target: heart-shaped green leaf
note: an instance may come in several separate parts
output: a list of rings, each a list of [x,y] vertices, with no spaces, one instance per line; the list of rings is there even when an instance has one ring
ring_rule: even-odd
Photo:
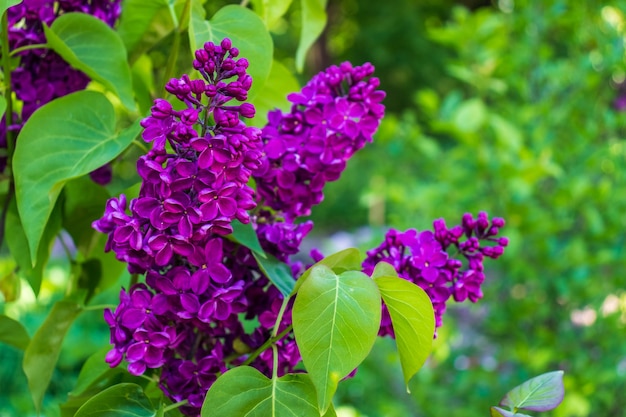
[[[376,266],[373,276],[390,315],[397,345],[407,391],[409,381],[423,365],[431,351],[435,325],[434,310],[430,298],[420,287],[408,281],[398,277],[394,268],[389,264],[382,262]]]
[[[122,104],[130,110],[135,110],[131,75],[124,45],[118,34],[105,23],[96,17],[83,13],[67,13],[56,19],[50,27],[44,26],[48,46],[60,55],[67,62],[75,68],[81,70],[91,78],[99,82],[118,95]]]
[[[237,416],[260,417],[319,417],[320,413],[317,406],[315,389],[308,375],[304,374],[289,374],[277,379],[269,379],[252,367],[241,366],[231,370],[220,376],[207,393],[201,412],[201,417],[228,417]],[[331,407],[325,417],[330,417],[336,415]]]
[[[514,388],[506,394],[500,403],[501,406],[508,407],[513,410],[520,409],[534,411],[545,411],[553,409],[559,405],[562,401],[564,396],[563,371],[559,370],[543,374],[533,378]]]
[[[5,315],[0,315],[0,343],[4,343],[25,351],[30,341],[30,337],[21,323]]]
[[[155,417],[157,412],[139,385],[131,383],[121,383],[108,388],[93,397],[82,405],[76,413],[74,417]]]
[[[381,317],[381,298],[376,284],[364,273],[357,271],[347,271],[337,275],[328,266],[318,265],[313,267],[307,279],[302,283],[295,300],[292,313],[294,333],[305,366],[316,388],[319,408],[322,413],[328,409],[339,382],[359,365],[369,353],[377,336]]]
[[[283,262],[268,254],[264,257],[254,251],[252,253],[258,263],[261,270],[266,276],[279,290],[285,297],[289,297],[293,290],[296,282],[292,274],[291,268]]]
[[[44,394],[50,381],[60,353],[64,337],[74,320],[81,311],[81,307],[74,301],[61,300],[56,302],[46,319],[34,335],[24,354],[23,363],[23,369],[26,375],[31,393],[36,409],[39,411]]]
[[[86,174],[112,160],[124,150],[139,133],[141,128],[138,122],[122,132],[115,132],[116,117],[113,107],[103,94],[92,91],[80,91],[52,101],[36,111],[25,124],[19,135],[13,161],[15,175],[16,195],[19,213],[28,242],[32,261],[36,260],[37,250],[45,227],[55,202],[62,188],[68,180]]]
[[[294,288],[293,287],[292,296],[298,291],[300,287],[307,279],[315,266],[322,265],[327,267],[337,274],[347,271],[361,271],[361,254],[359,250],[355,248],[347,248],[324,258],[318,262],[302,274],[298,279]]]
[[[272,63],[273,53],[273,44],[272,39],[263,22],[257,14],[247,8],[236,5],[228,5],[220,9],[209,21],[205,20],[203,6],[199,1],[195,1],[190,18],[189,31],[190,44],[192,52],[203,47],[204,43],[211,41],[218,44],[225,38],[229,38],[234,46],[238,48],[240,52],[239,57],[245,57],[249,62],[248,73],[253,79],[253,84],[248,96],[251,101],[263,87],[269,75]]]

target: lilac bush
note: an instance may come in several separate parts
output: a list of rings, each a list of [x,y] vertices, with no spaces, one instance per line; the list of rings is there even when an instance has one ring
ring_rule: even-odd
[[[161,369],[159,378],[161,390],[174,401],[187,401],[180,409],[188,415],[199,415],[206,393],[220,375],[235,366],[250,365],[269,377],[274,373],[280,376],[296,370],[302,359],[291,327],[291,300],[283,306],[284,295],[269,281],[252,250],[233,237],[233,222],[251,225],[264,252],[289,265],[294,281],[309,266],[290,260],[314,225],[311,221],[302,221],[323,198],[323,185],[339,178],[349,158],[373,138],[384,113],[383,94],[371,64],[353,66],[349,63],[331,67],[315,76],[300,92],[287,96],[292,105],[290,112],[273,111],[268,114],[268,124],[262,129],[248,126],[241,120],[254,117],[255,107],[245,102],[253,80],[247,72],[248,62],[227,38],[219,44],[208,42],[196,52],[193,66],[201,78],[186,76],[168,81],[165,90],[182,103],[182,110],[163,99],[155,100],[150,116],[142,120],[143,138],[153,148],[136,162],[142,182],[138,198],[128,201],[124,194],[109,200],[103,217],[93,223],[95,229],[108,235],[106,251],[113,251],[132,273],[145,275],[145,281],[121,290],[119,306],[105,312],[113,347],[105,359],[113,368],[126,360],[129,373],[140,376],[150,369]],[[464,216],[462,225],[448,229],[442,219],[435,222],[435,231],[390,231],[381,246],[369,252],[361,268],[370,276],[379,260],[389,262],[401,277],[424,288],[435,306],[438,327],[448,299],[477,301],[482,295],[483,257],[498,258],[508,241],[497,236],[505,221],[480,213],[476,220],[470,215]],[[382,322],[379,335],[394,335],[388,315]],[[467,262],[454,259],[446,251],[455,248]],[[311,255],[316,263],[324,258],[317,250]]]

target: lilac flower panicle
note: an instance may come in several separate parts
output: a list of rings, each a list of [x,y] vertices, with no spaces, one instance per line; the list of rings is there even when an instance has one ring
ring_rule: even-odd
[[[323,188],[326,182],[337,180],[350,157],[371,140],[384,114],[384,107],[381,103],[386,93],[378,89],[379,80],[372,76],[374,68],[370,63],[355,67],[346,62],[338,66],[333,66],[315,76],[299,93],[290,94],[288,98],[292,105],[290,113],[283,113],[278,110],[268,113],[268,123],[261,134],[265,149],[261,171],[254,175],[258,193],[262,203],[281,213],[288,220],[309,215],[312,207],[323,200]]]
[[[402,232],[392,229],[386,235],[380,246],[367,252],[367,257],[363,263],[364,272],[371,275],[376,264],[381,261],[389,262],[396,270],[399,276],[421,287],[430,296],[435,312],[436,327],[442,326],[442,317],[446,310],[446,304],[451,296],[457,303],[468,299],[474,303],[483,297],[481,286],[485,279],[483,262],[485,257],[496,259],[504,253],[504,249],[508,244],[508,239],[504,237],[497,237],[505,223],[502,218],[495,217],[490,220],[485,212],[480,212],[476,218],[467,213],[463,216],[461,224],[448,228],[443,219],[434,220],[432,232],[428,230],[419,232],[413,229]],[[388,312],[383,306],[383,318],[379,335],[394,335]],[[450,257],[450,252],[458,254],[463,260]]]
[[[201,76],[195,80],[187,75],[169,80],[165,88],[174,100],[182,101],[182,109],[163,99],[155,99],[149,116],[141,121],[143,139],[153,147],[137,161],[137,171],[142,180],[138,197],[129,201],[124,195],[108,200],[103,216],[92,224],[95,229],[108,235],[106,250],[115,252],[117,258],[127,264],[130,273],[145,274],[145,281],[120,292],[120,306],[104,313],[111,332],[112,349],[105,360],[112,366],[126,362],[130,374],[138,375],[160,369],[160,388],[174,401],[189,400],[181,410],[187,415],[198,415],[206,392],[219,374],[244,361],[247,353],[260,348],[271,336],[283,295],[269,283],[249,249],[228,239],[234,221],[252,224],[265,250],[285,262],[298,251],[301,241],[313,226],[311,221],[297,224],[286,220],[264,205],[248,183],[252,176],[263,170],[265,147],[260,129],[248,126],[241,120],[255,116],[254,106],[245,102],[253,79],[247,74],[248,62],[227,38],[219,44],[208,42],[196,52],[193,67]],[[278,344],[278,374],[290,373],[301,360],[293,334],[289,332]],[[250,364],[270,376],[273,362],[270,350],[259,354]],[[260,323],[252,332],[245,332],[240,317]],[[291,323],[289,310],[280,325],[284,329]]]

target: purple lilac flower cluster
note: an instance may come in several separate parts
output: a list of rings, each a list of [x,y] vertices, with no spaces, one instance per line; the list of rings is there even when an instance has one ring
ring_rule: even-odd
[[[261,130],[264,149],[261,168],[253,175],[257,185],[257,198],[259,205],[267,208],[255,218],[256,231],[263,248],[283,262],[289,262],[289,256],[298,253],[301,242],[314,226],[311,221],[296,223],[297,218],[310,215],[312,207],[323,200],[323,189],[326,183],[337,180],[345,168],[350,157],[372,139],[384,114],[384,107],[381,103],[386,93],[378,89],[380,82],[378,78],[372,76],[375,67],[368,63],[358,67],[344,61],[340,66],[332,66],[312,78],[299,92],[288,95],[288,99],[293,105],[287,114],[275,109],[268,114],[268,124]],[[296,277],[304,269],[301,264],[291,263],[293,273]]]
[[[85,88],[90,79],[81,72],[72,68],[54,51],[43,47],[19,52],[20,65],[11,72],[11,87],[22,104],[21,115],[16,115],[10,128],[16,135],[35,110],[54,99]],[[115,25],[121,13],[121,0],[24,0],[23,2],[8,9],[8,33],[10,50],[28,46],[47,43],[42,25],[51,25],[57,17],[65,13],[80,12],[92,15],[111,26]],[[111,178],[110,168],[104,168],[92,174],[92,179],[98,183],[108,183]],[[6,128],[0,129],[0,147],[6,147]],[[0,158],[0,171],[4,170],[7,158]],[[6,121],[3,117],[2,126],[6,125]]]
[[[367,257],[363,263],[364,272],[371,275],[377,262],[384,261],[394,266],[399,276],[418,285],[429,295],[435,311],[436,327],[442,326],[442,317],[446,309],[446,303],[452,295],[456,303],[468,299],[474,303],[483,296],[481,285],[485,279],[483,262],[485,257],[495,259],[502,255],[508,243],[507,237],[497,237],[505,223],[502,218],[495,217],[490,220],[486,212],[480,212],[476,218],[467,212],[463,217],[461,225],[449,228],[443,219],[438,219],[433,223],[434,229],[420,232],[413,229],[402,232],[392,229],[386,234],[385,239],[380,246],[367,252]],[[385,307],[379,335],[394,335],[389,315]],[[459,254],[465,261],[454,257]]]
[[[353,67],[348,61],[338,66],[333,66],[315,76],[299,93],[290,94],[288,98],[293,105],[291,111],[285,114],[278,110],[268,113],[269,124],[263,129],[264,152],[263,171],[255,175],[259,197],[264,205],[279,211],[288,220],[309,215],[312,207],[323,200],[323,188],[326,182],[337,180],[345,168],[347,160],[367,143],[372,141],[372,137],[384,114],[384,107],[381,103],[385,96],[384,92],[378,89],[379,79],[371,76],[375,68],[369,63],[362,66]]]
[[[254,191],[247,185],[251,175],[261,167],[262,145],[260,129],[246,126],[240,119],[254,117],[254,107],[248,103],[232,104],[245,101],[253,79],[247,74],[248,62],[226,38],[219,45],[209,42],[196,52],[193,65],[202,78],[193,80],[187,75],[167,82],[166,90],[184,105],[179,111],[166,100],[156,99],[150,116],[142,120],[144,140],[153,143],[152,149],[138,160],[137,167],[142,183],[139,196],[128,203],[124,195],[109,200],[102,218],[93,223],[95,229],[108,235],[106,250],[114,250],[118,259],[127,263],[130,273],[145,274],[145,283],[136,284],[120,293],[120,303],[114,311],[107,310],[104,317],[111,329],[111,342],[114,346],[105,359],[113,367],[126,360],[130,374],[139,375],[151,368],[161,368],[160,387],[174,401],[188,400],[183,412],[197,416],[207,390],[229,363],[235,365],[246,360],[263,372],[271,374],[272,359],[263,351],[256,357],[247,356],[270,338],[281,302],[280,294],[262,274],[250,250],[224,237],[231,234],[233,221],[250,222],[248,211],[256,207]],[[291,333],[280,340],[279,375],[289,371],[301,360]],[[260,323],[253,331],[246,333],[240,318]],[[280,325],[286,327],[291,324],[288,313]]]

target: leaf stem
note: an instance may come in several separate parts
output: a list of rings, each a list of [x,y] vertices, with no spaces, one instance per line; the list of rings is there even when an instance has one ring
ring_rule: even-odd
[[[0,47],[2,58],[2,66],[4,78],[4,89],[3,94],[6,102],[5,119],[5,130],[7,151],[5,172],[8,172],[9,189],[0,214],[0,246],[4,240],[6,216],[12,199],[15,193],[13,170],[12,169],[12,161],[15,145],[15,140],[14,133],[10,128],[13,123],[13,113],[11,72],[12,71],[9,53],[8,24],[8,12],[6,10],[1,17],[0,41]]]
[[[131,143],[137,147],[144,152],[148,154],[149,150],[145,144],[135,139]]]
[[[292,325],[287,326],[281,333],[276,336],[269,339],[262,345],[251,354],[241,365],[248,365],[256,359],[261,353],[281,339],[287,335],[293,329]]]
[[[15,49],[9,53],[9,57],[13,57],[19,53],[24,51],[36,49],[49,48],[48,44],[46,43],[42,43],[38,44],[33,44],[25,45],[21,47]]]
[[[2,17],[1,40],[2,66],[4,74],[4,82],[5,88],[3,93],[6,101],[6,110],[5,114],[6,126],[7,158],[6,169],[11,169],[11,182],[13,182],[12,169],[12,160],[15,144],[15,139],[10,127],[13,123],[12,89],[11,74],[12,70],[10,61],[10,57],[8,33],[8,13],[6,10]]]
[[[164,76],[164,86],[173,76],[176,66],[180,49],[181,37],[183,30],[183,23],[190,12],[190,8],[191,0],[186,0],[179,20],[172,8],[170,10],[173,22],[175,26],[174,33],[174,38],[171,53],[169,58],[167,64]],[[163,96],[169,93],[163,87]]]
[[[188,404],[188,400],[186,399],[184,400],[183,400],[165,407],[164,406],[163,412],[166,413],[169,411],[176,409],[187,404]]]
[[[83,311],[94,311],[108,309],[106,308],[113,310],[118,306],[114,304],[101,304],[99,305],[85,306],[83,307]]]

